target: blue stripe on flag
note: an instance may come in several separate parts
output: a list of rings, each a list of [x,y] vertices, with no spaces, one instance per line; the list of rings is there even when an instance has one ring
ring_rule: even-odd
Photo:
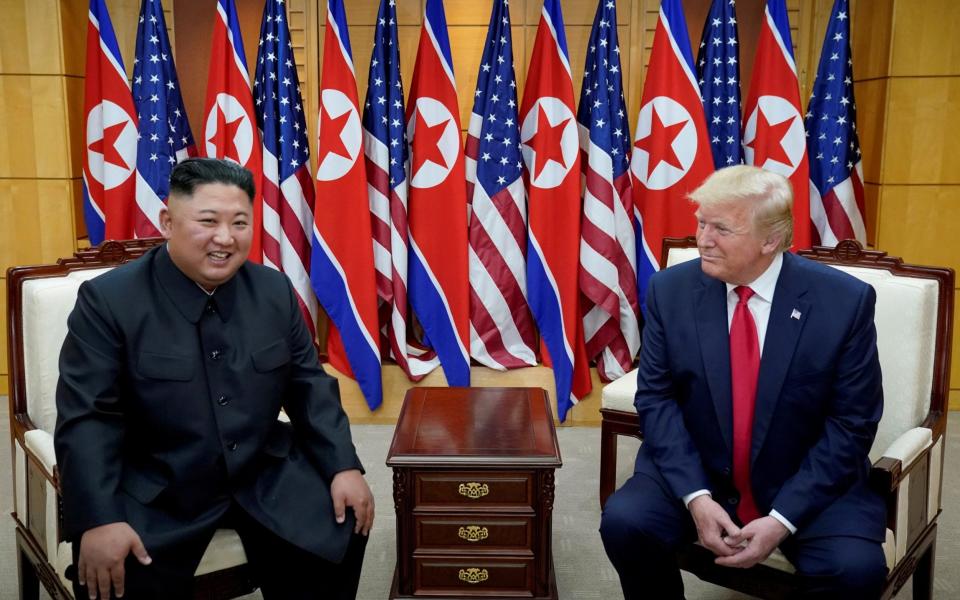
[[[103,0],[91,0],[90,9],[94,16],[97,20],[101,39],[122,70],[124,65],[117,40],[108,11]]]
[[[443,57],[452,75],[453,73],[453,66],[451,50],[443,4],[441,0],[427,0],[425,11],[426,16]]]
[[[767,8],[789,55],[793,58],[793,47],[786,4],[785,0],[768,0],[767,4]]]
[[[347,23],[343,0],[328,0],[328,4],[329,12],[331,13],[339,31],[339,38],[344,47],[351,62],[352,62],[352,51],[349,39]]]
[[[435,317],[420,321],[425,331],[425,338],[437,354],[449,386],[470,386],[470,366],[458,337],[455,325],[450,318],[449,311],[440,291],[435,287],[418,253],[411,246],[408,267],[409,300],[417,315],[430,315]]]
[[[102,217],[93,207],[85,180],[82,184],[83,204],[83,209],[88,236],[91,246],[97,245],[103,241],[105,234],[105,224]]]
[[[561,7],[560,0],[545,0],[543,8],[549,16],[556,34],[557,42],[564,58],[569,62],[569,55]]]
[[[682,7],[680,0],[662,0],[661,9],[666,18],[673,39],[682,54],[691,75],[695,75],[696,71],[686,22]]]
[[[571,394],[573,366],[567,351],[567,344],[563,330],[563,323],[560,302],[555,293],[541,256],[536,249],[532,241],[528,240],[527,259],[528,301],[550,355],[556,387],[558,415],[560,422],[564,421],[568,410],[572,407]]]
[[[374,410],[382,404],[381,362],[378,355],[370,345],[368,336],[364,334],[364,327],[346,300],[349,296],[345,283],[340,272],[323,249],[321,244],[314,234],[311,255],[311,284],[318,297],[339,331],[355,378],[358,383],[370,409]]]
[[[233,39],[232,47],[243,65],[245,73],[248,69],[247,62],[242,42],[242,36],[234,0],[218,0],[220,5],[224,10],[227,15],[227,23]]]

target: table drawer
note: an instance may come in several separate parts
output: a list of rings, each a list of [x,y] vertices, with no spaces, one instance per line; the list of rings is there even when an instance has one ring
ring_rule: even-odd
[[[477,472],[414,472],[415,507],[461,508],[478,506],[485,508],[496,506],[507,508],[522,507],[533,507],[534,495],[534,472]]]
[[[453,549],[461,551],[469,549],[528,551],[532,548],[533,528],[533,519],[526,517],[502,517],[474,516],[467,515],[418,515],[414,516],[415,538],[415,548],[419,550],[438,549]]]
[[[534,559],[487,558],[481,559],[466,557],[415,557],[414,594],[435,595],[444,593],[458,596],[487,596],[493,594],[500,596],[532,597],[534,573]]]

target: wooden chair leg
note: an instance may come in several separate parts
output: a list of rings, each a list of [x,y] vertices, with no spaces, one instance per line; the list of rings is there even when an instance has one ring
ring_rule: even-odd
[[[916,568],[912,576],[912,591],[913,600],[932,600],[933,594],[932,595],[934,573],[935,555],[935,549],[936,545],[934,540],[917,562]]]
[[[39,579],[34,567],[26,553],[22,548],[18,547],[17,552],[18,572],[19,596],[20,600],[38,600],[39,596]]]
[[[600,507],[603,508],[607,499],[613,492],[615,487],[617,468],[617,434],[610,429],[606,423],[601,423],[601,430],[599,496]]]

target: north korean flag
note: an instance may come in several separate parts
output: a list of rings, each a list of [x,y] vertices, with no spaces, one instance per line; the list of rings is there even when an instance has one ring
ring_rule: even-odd
[[[370,409],[376,409],[382,403],[382,390],[376,289],[370,214],[357,89],[343,0],[328,0],[320,90],[318,161],[311,269],[311,281],[318,298],[333,322],[327,349],[331,364],[342,372],[352,373],[358,382]]]
[[[234,0],[218,0],[214,22],[205,106],[205,115],[201,153],[208,157],[227,159],[242,165],[253,173],[256,190],[254,201],[253,241],[249,254],[249,260],[262,263],[262,145],[257,127],[249,78],[241,33]]]
[[[663,238],[692,235],[696,229],[694,210],[687,197],[714,169],[705,116],[695,72],[688,32],[680,0],[662,0],[648,71],[643,90],[631,160],[634,200],[642,237],[638,235],[638,294],[643,308],[649,279],[659,268]]]
[[[559,419],[563,422],[569,409],[592,389],[583,336],[583,325],[580,316],[578,278],[581,216],[579,139],[570,66],[561,8],[559,0],[545,0],[535,40],[520,110],[522,150],[525,167],[524,175],[528,188],[529,229],[527,259],[528,300],[554,373]]]
[[[90,0],[87,36],[84,113],[85,117],[85,149],[83,167],[83,210],[90,243],[96,245],[106,239],[127,239],[133,237],[137,150],[137,123],[136,112],[117,40],[104,0]]]
[[[767,0],[759,38],[751,83],[745,106],[742,138],[746,163],[787,176],[793,187],[794,249],[811,248],[811,223],[809,193],[809,166],[804,121],[802,116],[798,82],[785,0]]]
[[[466,183],[461,128],[450,46],[442,0],[427,0],[406,115],[410,154],[409,227],[410,240],[409,276],[409,300],[425,332],[425,339],[437,353],[449,386],[468,386],[470,382],[469,345],[469,298]]]

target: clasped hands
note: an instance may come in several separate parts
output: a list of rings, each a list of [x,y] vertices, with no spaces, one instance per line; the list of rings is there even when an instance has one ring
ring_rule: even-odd
[[[785,526],[773,517],[765,516],[752,521],[741,528],[736,526],[725,509],[708,495],[702,495],[693,499],[688,506],[696,526],[699,542],[717,556],[715,563],[722,566],[740,568],[749,568],[765,560],[790,533]]]

